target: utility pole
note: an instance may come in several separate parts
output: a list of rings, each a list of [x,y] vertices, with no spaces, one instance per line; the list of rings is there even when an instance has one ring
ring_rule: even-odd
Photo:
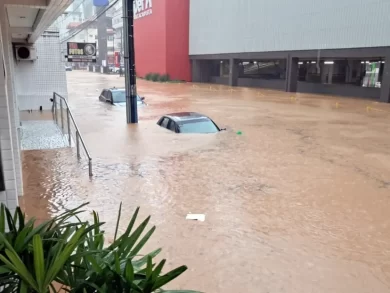
[[[123,0],[123,15],[124,23],[123,28],[125,37],[124,40],[124,56],[125,74],[126,96],[126,116],[128,124],[133,123],[138,123],[137,102],[136,79],[135,65],[134,42],[134,17],[133,0]]]

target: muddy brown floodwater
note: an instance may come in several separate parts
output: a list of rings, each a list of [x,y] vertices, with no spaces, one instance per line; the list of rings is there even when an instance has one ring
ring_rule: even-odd
[[[326,292],[359,293],[390,292],[390,106],[368,100],[301,94],[289,94],[277,91],[198,84],[162,84],[140,80],[138,89],[149,105],[139,109],[139,125],[125,125],[125,109],[98,102],[98,95],[103,87],[123,86],[124,78],[76,71],[67,73],[70,104],[93,159],[94,177],[89,181],[85,159],[78,164],[73,149],[38,151],[24,151],[23,156],[24,188],[25,195],[22,200],[28,214],[46,219],[64,209],[90,201],[89,210],[96,209],[106,224],[106,231],[112,237],[119,203],[123,202],[122,229],[136,207],[141,206],[142,217],[151,214],[157,230],[148,248],[162,247],[170,267],[186,264],[190,270],[172,283],[171,288],[183,288],[215,293],[262,292]],[[179,135],[156,126],[156,121],[162,114],[181,111],[198,111],[208,115],[228,131],[209,135]],[[185,217],[188,212],[206,214],[206,222],[186,221]]]

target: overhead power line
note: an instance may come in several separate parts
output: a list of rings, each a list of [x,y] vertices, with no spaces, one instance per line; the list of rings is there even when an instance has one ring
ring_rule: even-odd
[[[64,17],[65,18],[61,20],[58,25],[60,25],[69,17],[70,17],[72,12],[77,11],[77,10],[80,6],[86,2],[86,0],[82,0],[84,1],[81,1],[79,5],[70,12]],[[65,12],[66,14],[66,11]]]
[[[75,32],[71,35],[61,40],[62,43],[67,41],[74,37],[87,28],[95,21],[100,17],[107,11],[115,5],[120,0],[116,0],[113,2],[98,14],[93,19],[85,21],[85,23],[81,24],[79,30]]]

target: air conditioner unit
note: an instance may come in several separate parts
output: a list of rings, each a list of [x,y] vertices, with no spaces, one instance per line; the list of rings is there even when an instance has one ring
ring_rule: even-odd
[[[32,61],[37,59],[36,49],[32,46],[26,45],[17,45],[16,47],[15,45],[16,57],[17,61]]]

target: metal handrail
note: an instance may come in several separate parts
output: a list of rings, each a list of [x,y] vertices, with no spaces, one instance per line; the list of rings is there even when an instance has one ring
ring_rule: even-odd
[[[53,91],[53,106],[52,110],[54,117],[55,122],[58,126],[58,121],[57,98],[59,98],[61,121],[61,128],[64,132],[64,126],[63,107],[63,103],[65,103],[67,111],[67,124],[68,136],[69,146],[71,146],[71,129],[70,120],[72,121],[74,126],[76,130],[76,140],[77,158],[79,159],[81,158],[80,153],[80,141],[88,158],[89,176],[91,177],[93,176],[92,169],[92,159],[83,139],[72,113],[69,108],[69,106],[66,99],[57,93]]]

